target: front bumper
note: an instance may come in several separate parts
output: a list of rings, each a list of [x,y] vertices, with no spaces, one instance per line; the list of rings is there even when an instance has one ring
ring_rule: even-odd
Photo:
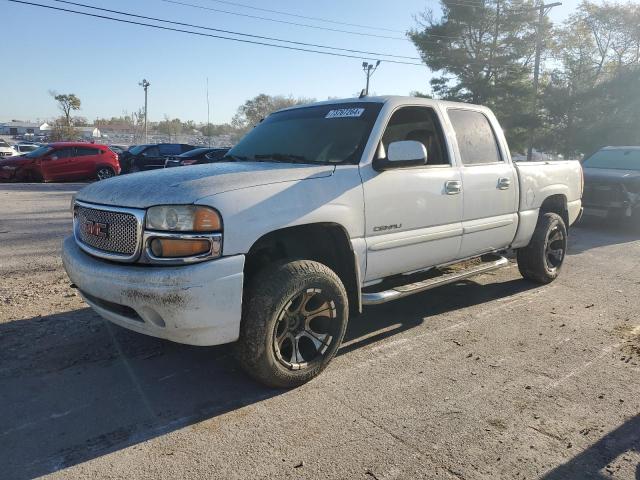
[[[173,267],[164,266],[160,267],[118,264],[100,260],[85,253],[78,247],[73,237],[68,237],[63,244],[62,261],[70,279],[78,288],[85,301],[104,318],[130,330],[180,343],[194,345],[215,345],[233,342],[238,339],[241,315],[243,280],[244,256],[239,255],[196,264]]]

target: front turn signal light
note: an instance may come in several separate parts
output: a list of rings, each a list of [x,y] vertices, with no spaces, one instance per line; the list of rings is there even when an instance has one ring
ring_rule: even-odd
[[[150,243],[150,249],[153,255],[158,258],[171,258],[192,257],[209,253],[212,249],[213,245],[209,240],[197,239],[182,239],[160,238],[155,238]]]

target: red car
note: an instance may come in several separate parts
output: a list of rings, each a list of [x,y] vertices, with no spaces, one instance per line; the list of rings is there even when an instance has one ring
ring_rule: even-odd
[[[75,142],[59,142],[42,146],[24,155],[10,157],[0,160],[0,181],[66,181],[90,179],[102,180],[120,174],[120,167],[117,154],[104,145]]]

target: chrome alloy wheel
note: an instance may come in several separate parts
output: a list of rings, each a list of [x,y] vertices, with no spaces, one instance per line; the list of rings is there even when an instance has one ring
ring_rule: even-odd
[[[335,302],[317,288],[310,288],[294,296],[285,306],[280,313],[274,327],[273,336],[273,347],[276,358],[282,365],[291,370],[298,370],[308,367],[310,363],[321,360],[330,345],[339,334],[341,324],[337,320],[337,315]]]
[[[555,270],[561,266],[566,253],[567,241],[566,237],[560,226],[556,225],[549,230],[545,244],[545,259],[547,266],[551,270]]]

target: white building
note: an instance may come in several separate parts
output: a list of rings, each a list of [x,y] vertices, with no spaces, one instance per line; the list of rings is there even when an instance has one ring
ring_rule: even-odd
[[[34,134],[45,134],[52,128],[46,123],[41,123],[43,124],[36,123],[13,121],[10,122],[0,123],[0,134],[13,136],[17,135]]]
[[[97,127],[90,126],[88,127],[75,127],[75,130],[77,130],[81,139],[85,140],[89,140],[103,137],[100,131]]]

